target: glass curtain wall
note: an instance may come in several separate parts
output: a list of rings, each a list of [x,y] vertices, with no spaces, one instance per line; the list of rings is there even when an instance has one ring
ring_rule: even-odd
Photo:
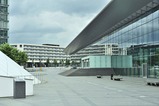
[[[142,18],[137,19],[136,21],[132,23],[127,26],[113,32],[109,35],[104,38],[102,42],[102,44],[109,44],[116,43],[121,48],[120,55],[132,55],[133,59],[133,65],[132,69],[124,69],[122,72],[122,74],[133,76],[138,76],[143,75],[143,70],[142,66],[146,64],[147,66],[148,72],[147,70],[148,76],[148,77],[159,78],[159,10],[156,11]]]

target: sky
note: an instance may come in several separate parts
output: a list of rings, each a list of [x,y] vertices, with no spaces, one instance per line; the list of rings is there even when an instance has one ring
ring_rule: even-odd
[[[110,0],[9,0],[9,42],[10,44],[17,43],[38,44],[58,44],[63,47],[65,47],[83,30],[95,17],[106,5]]]

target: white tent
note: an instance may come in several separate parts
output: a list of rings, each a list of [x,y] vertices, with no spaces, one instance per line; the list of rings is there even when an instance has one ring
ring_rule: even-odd
[[[41,81],[40,81],[27,71],[22,67],[15,62],[3,53],[0,51],[0,76],[6,76],[18,78],[22,78],[26,79],[25,78],[29,79],[33,79],[34,83],[33,81],[34,84],[41,83]]]

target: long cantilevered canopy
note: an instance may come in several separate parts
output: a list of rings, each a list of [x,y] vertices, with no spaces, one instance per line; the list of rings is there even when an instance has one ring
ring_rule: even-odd
[[[128,24],[130,22],[138,17],[142,15],[153,8],[157,7],[159,4],[159,0],[112,0],[95,18],[73,41],[64,49],[64,52],[67,54],[73,54],[84,48],[97,41],[108,34],[124,25]]]

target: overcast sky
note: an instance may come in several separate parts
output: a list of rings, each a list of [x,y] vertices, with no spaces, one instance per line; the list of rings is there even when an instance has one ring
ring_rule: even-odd
[[[54,44],[58,44],[63,47],[66,47],[94,18],[106,5],[110,0],[9,0],[9,43],[21,43],[40,44],[49,43]]]

